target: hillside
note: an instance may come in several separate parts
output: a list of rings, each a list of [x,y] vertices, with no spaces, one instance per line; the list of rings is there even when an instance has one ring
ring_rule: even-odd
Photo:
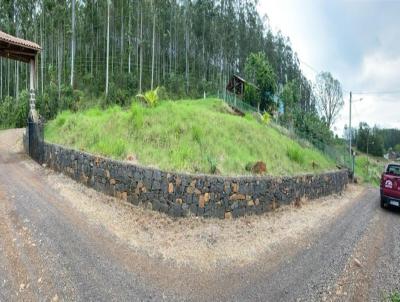
[[[375,186],[379,186],[380,180],[381,175],[384,170],[385,166],[389,161],[385,159],[380,157],[376,157],[359,152],[358,153],[355,163],[355,175],[361,183],[367,183],[371,184]]]
[[[258,161],[266,162],[268,175],[290,175],[298,173],[330,170],[335,169],[335,163],[313,148],[304,147],[281,133],[273,127],[259,123],[251,116],[240,117],[232,114],[229,107],[221,101],[216,99],[201,100],[166,101],[153,108],[147,108],[135,102],[127,111],[117,106],[104,110],[96,108],[74,113],[67,111],[60,113],[54,120],[49,122],[45,129],[45,139],[51,142],[122,160],[129,160],[145,165],[157,167],[164,170],[199,173],[217,173],[225,175],[240,175],[251,174],[246,167]]]

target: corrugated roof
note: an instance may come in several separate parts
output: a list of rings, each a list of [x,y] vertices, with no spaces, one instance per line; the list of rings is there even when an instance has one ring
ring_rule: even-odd
[[[13,36],[6,33],[2,31],[0,31],[0,41],[3,41],[10,44],[33,50],[36,52],[40,51],[41,49],[41,47],[37,44],[33,42],[19,38]]]

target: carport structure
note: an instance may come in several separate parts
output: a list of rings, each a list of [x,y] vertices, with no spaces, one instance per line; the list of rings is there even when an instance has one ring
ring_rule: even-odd
[[[30,64],[30,107],[29,118],[34,122],[38,122],[38,116],[36,112],[35,105],[35,94],[36,72],[35,68],[36,64],[36,58],[41,49],[39,45],[33,42],[12,36],[0,30],[0,56],[3,57],[20,61]]]

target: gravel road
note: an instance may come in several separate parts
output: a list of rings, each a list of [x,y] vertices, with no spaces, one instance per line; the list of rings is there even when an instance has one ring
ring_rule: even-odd
[[[400,216],[398,212],[380,209],[378,201],[379,191],[374,188],[360,189],[361,194],[346,203],[340,203],[341,197],[337,197],[339,210],[331,211],[333,218],[306,229],[305,233],[294,233],[298,238],[282,236],[281,242],[272,244],[269,252],[258,253],[252,262],[247,261],[240,265],[222,265],[202,270],[195,263],[182,265],[142,251],[132,246],[124,236],[118,236],[118,222],[114,221],[106,224],[94,223],[95,212],[106,211],[109,208],[82,212],[74,200],[81,192],[67,196],[56,186],[51,185],[52,181],[63,179],[49,172],[34,163],[22,153],[20,146],[21,130],[0,131],[0,301],[382,301],[390,290],[400,290]],[[236,222],[225,222],[221,232],[231,224],[253,225],[246,230],[264,231],[254,225],[265,220],[282,220],[283,212]],[[305,210],[292,213],[311,215],[314,204],[305,205]],[[207,256],[198,253],[193,245],[194,260],[198,256],[207,262]],[[171,223],[185,231],[185,222],[180,220]],[[157,236],[153,233],[147,240],[157,242]],[[131,232],[142,233],[138,227]],[[211,255],[213,247],[211,243],[209,250]],[[220,222],[213,222],[217,228]],[[119,212],[118,217],[126,217]],[[208,222],[198,222],[200,226]],[[157,215],[144,212],[144,215]],[[123,211],[133,210],[128,207]]]

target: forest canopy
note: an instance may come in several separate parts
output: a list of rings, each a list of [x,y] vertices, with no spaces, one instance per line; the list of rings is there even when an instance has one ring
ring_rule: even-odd
[[[173,97],[191,96],[196,98],[204,93],[215,95],[222,94],[228,79],[233,73],[244,74],[246,62],[251,53],[263,53],[276,76],[276,87],[295,80],[302,87],[298,105],[305,110],[312,110],[312,91],[310,82],[303,76],[299,67],[299,61],[287,38],[280,33],[274,34],[271,30],[267,17],[260,16],[257,11],[257,0],[220,0],[177,1],[171,0],[120,0],[106,1],[88,0],[82,1],[28,0],[22,1],[0,1],[0,26],[3,31],[39,43],[43,49],[38,59],[38,91],[42,109],[48,118],[70,104],[62,91],[72,86],[72,90],[83,90],[87,95],[100,96],[106,92],[107,60],[109,68],[108,94],[132,94],[164,85]],[[1,59],[1,84],[0,99],[11,96],[17,99],[20,91],[27,88],[28,69],[24,64]],[[109,38],[109,52],[107,57],[107,42]],[[57,97],[56,105],[48,103],[53,101]]]

